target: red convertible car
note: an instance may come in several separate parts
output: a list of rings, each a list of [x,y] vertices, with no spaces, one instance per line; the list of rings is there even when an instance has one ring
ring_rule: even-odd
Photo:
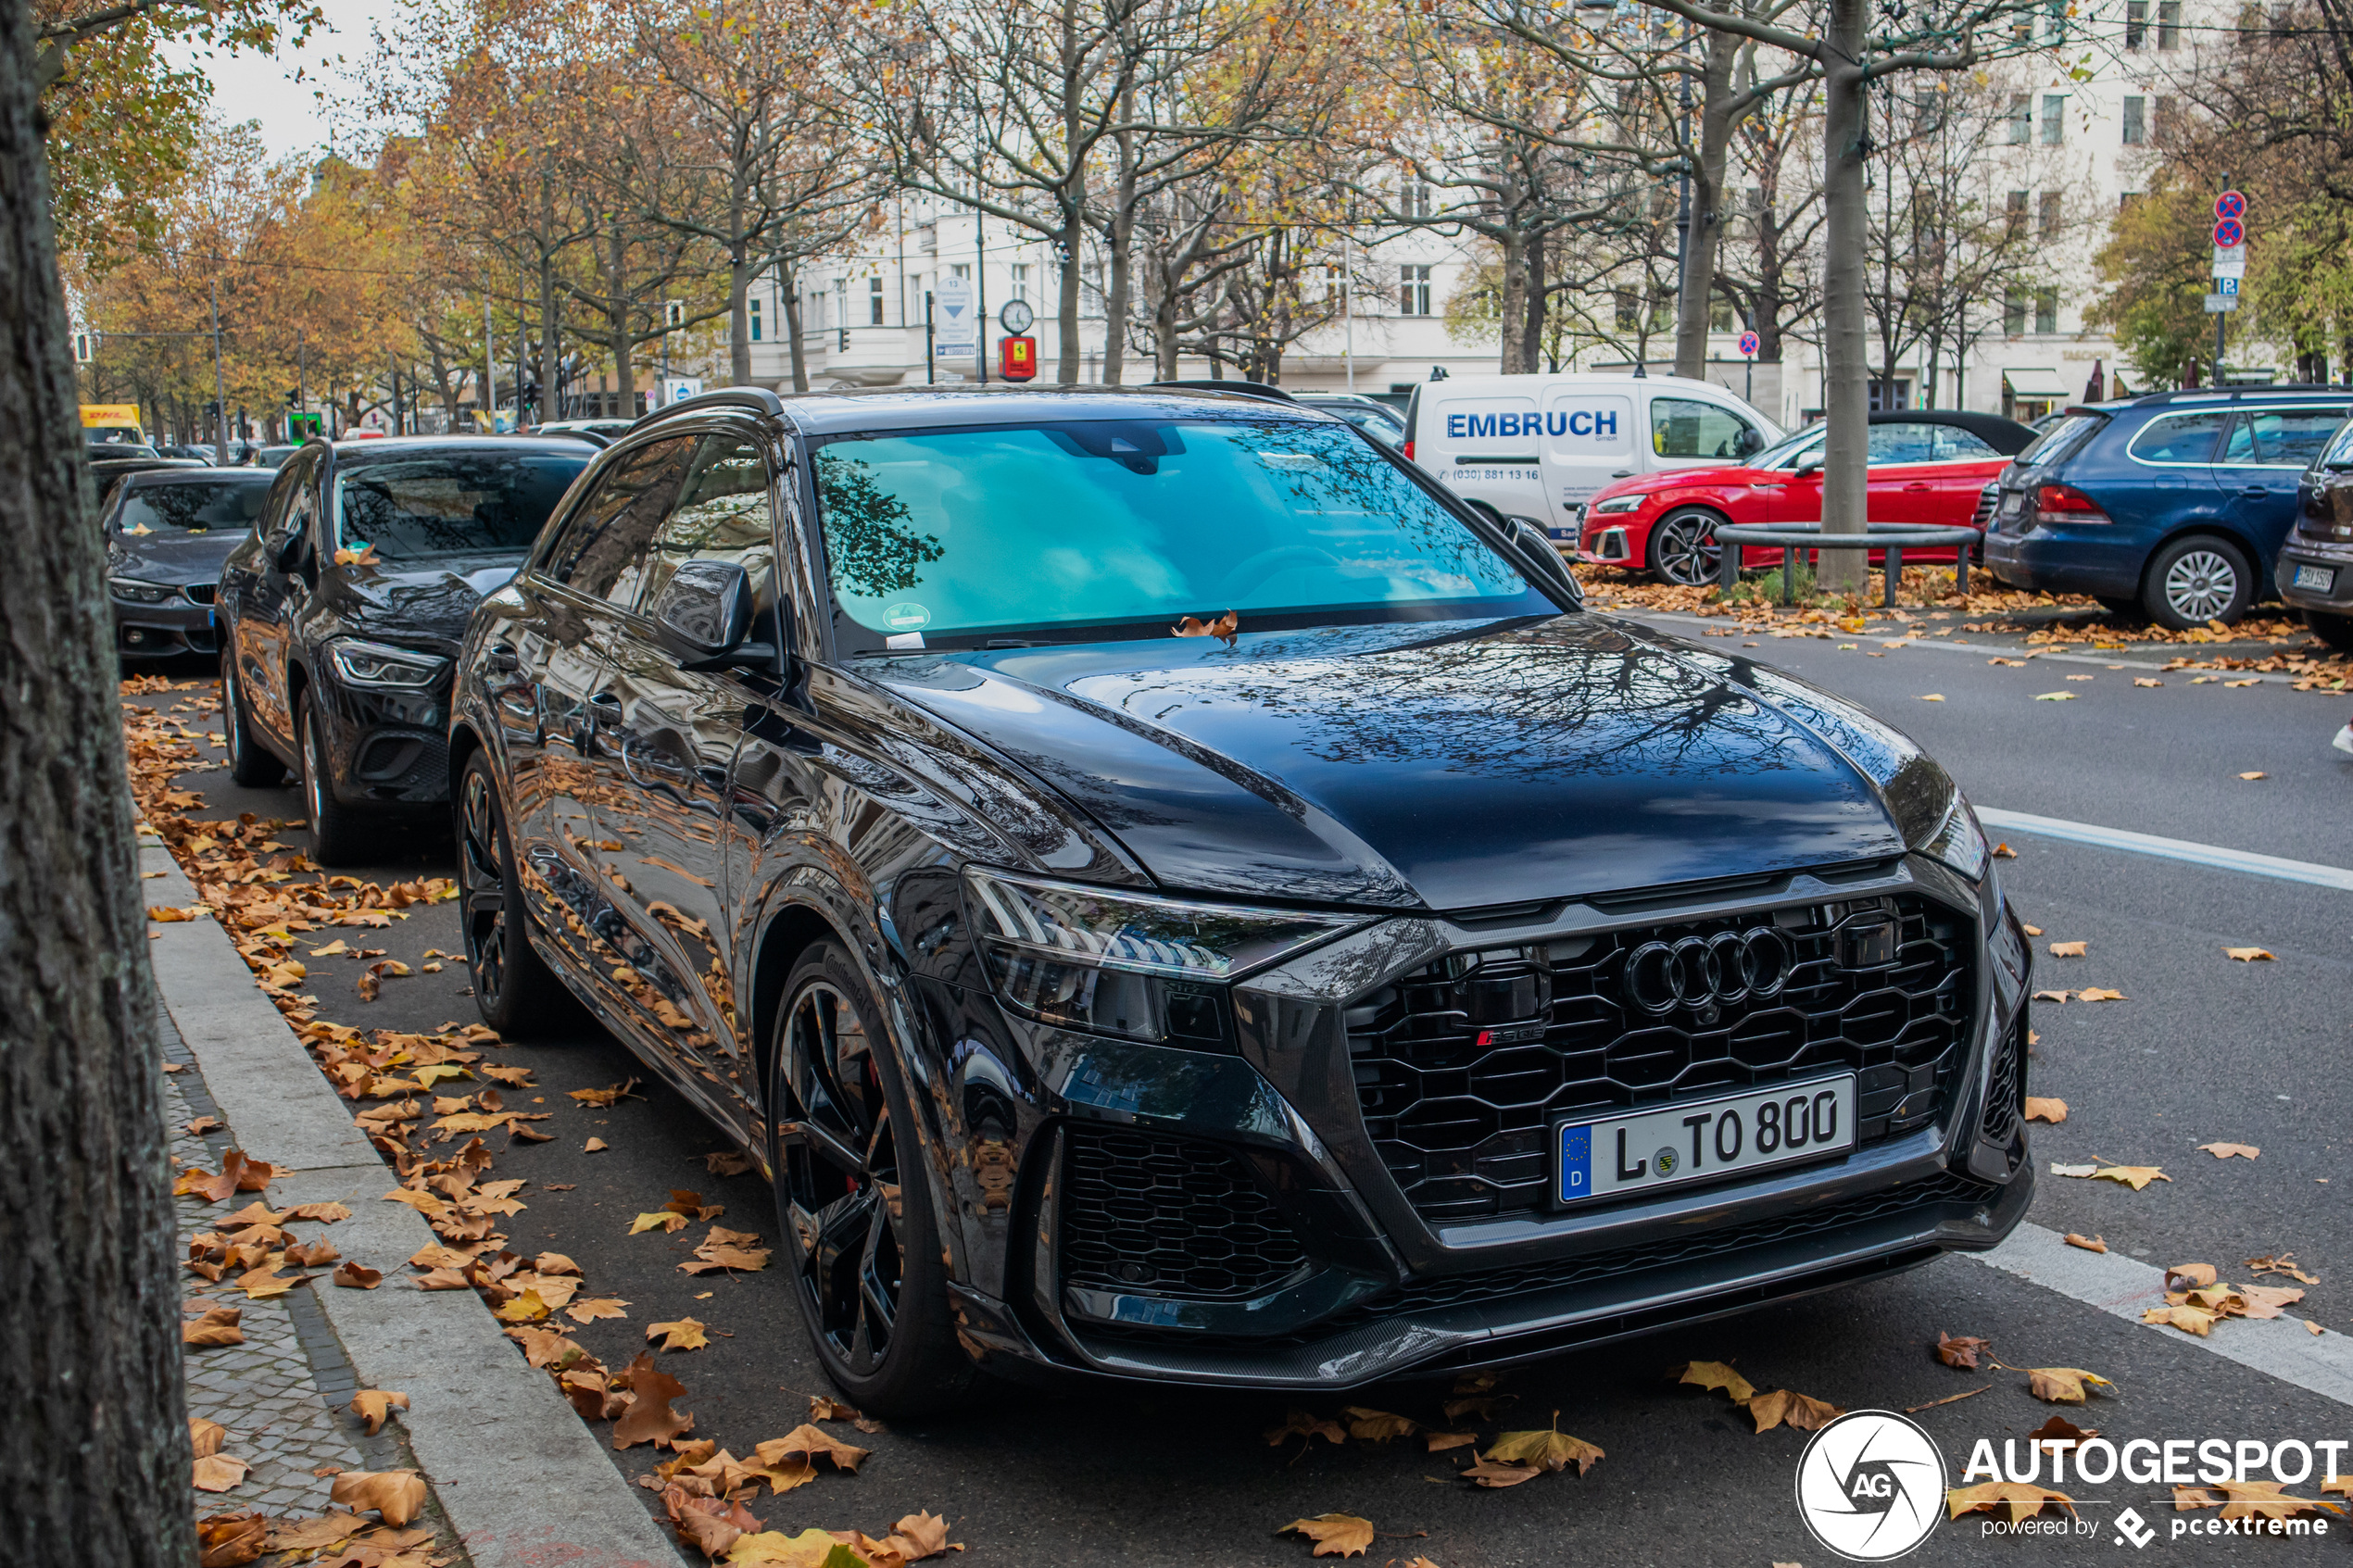
[[[1825,427],[1818,421],[1734,467],[1673,470],[1630,477],[1600,489],[1587,505],[1579,524],[1579,561],[1645,571],[1662,583],[1695,585],[1714,581],[1719,558],[1713,533],[1718,523],[1762,524],[1818,521]],[[1950,526],[1975,523],[1982,492],[2014,455],[2034,439],[2030,427],[1998,415],[1920,409],[1870,415],[1869,521]],[[1778,563],[1780,551],[1750,548],[1743,558],[1746,567]],[[1925,563],[1955,559],[1950,547],[1906,554]]]

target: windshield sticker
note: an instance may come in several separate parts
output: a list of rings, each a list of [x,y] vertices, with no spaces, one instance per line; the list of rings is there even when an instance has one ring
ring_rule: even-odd
[[[896,632],[916,631],[929,624],[932,618],[930,610],[922,604],[911,601],[902,601],[889,605],[884,612],[884,624]]]

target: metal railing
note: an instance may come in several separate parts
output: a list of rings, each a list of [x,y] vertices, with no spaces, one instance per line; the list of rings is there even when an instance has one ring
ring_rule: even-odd
[[[1739,581],[1741,557],[1743,547],[1783,546],[1781,603],[1794,603],[1796,560],[1805,550],[1883,549],[1884,607],[1895,607],[1905,548],[1957,546],[1957,589],[1965,596],[1969,591],[1969,548],[1982,538],[1973,527],[1869,522],[1864,534],[1823,534],[1819,522],[1765,525],[1719,524],[1713,533],[1719,549],[1718,581],[1720,593],[1728,596]]]

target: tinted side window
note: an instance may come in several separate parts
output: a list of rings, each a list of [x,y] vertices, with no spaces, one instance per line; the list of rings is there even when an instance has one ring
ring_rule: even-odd
[[[585,594],[604,598],[624,609],[635,607],[647,551],[654,533],[676,495],[698,441],[691,435],[682,435],[651,443],[608,470],[594,492],[573,513],[540,567],[546,574]]]
[[[2248,410],[2242,412],[2233,428],[2220,462],[2234,465],[2306,467],[2313,460],[2346,417],[2343,408]]]
[[[1935,442],[1940,427],[1922,422],[1887,422],[1869,426],[1868,462],[1872,465],[1919,463],[1935,460]]]
[[[2131,440],[2128,452],[2141,461],[2152,463],[2202,464],[2209,461],[2218,437],[2233,416],[2226,410],[2216,410],[2189,414],[2165,416],[2154,420]]]
[[[1719,406],[1693,399],[1660,397],[1652,399],[1650,408],[1653,445],[1655,455],[1673,458],[1715,458],[1735,460],[1743,455],[1743,434],[1752,429],[1745,420]]]
[[[773,577],[774,549],[768,467],[757,446],[734,435],[712,435],[702,442],[675,506],[657,529],[646,559],[641,608],[648,612],[663,586],[681,563],[692,559],[721,560],[741,565],[751,582],[755,602],[765,605]]]

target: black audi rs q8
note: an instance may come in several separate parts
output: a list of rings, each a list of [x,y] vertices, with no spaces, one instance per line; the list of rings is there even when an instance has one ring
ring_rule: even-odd
[[[1339,419],[1261,398],[1146,388],[708,394],[641,420],[592,462],[556,508],[518,575],[476,608],[459,649],[449,750],[468,952],[484,1019],[518,1035],[579,999],[764,1167],[779,1210],[779,1267],[831,1377],[870,1411],[912,1412],[956,1397],[982,1367],[1003,1374],[1324,1389],[1525,1359],[1885,1275],[2007,1235],[2032,1196],[2022,1122],[2029,955],[1970,809],[1938,764],[1868,712],[1762,665],[1592,613],[1541,534],[1470,508]]]

